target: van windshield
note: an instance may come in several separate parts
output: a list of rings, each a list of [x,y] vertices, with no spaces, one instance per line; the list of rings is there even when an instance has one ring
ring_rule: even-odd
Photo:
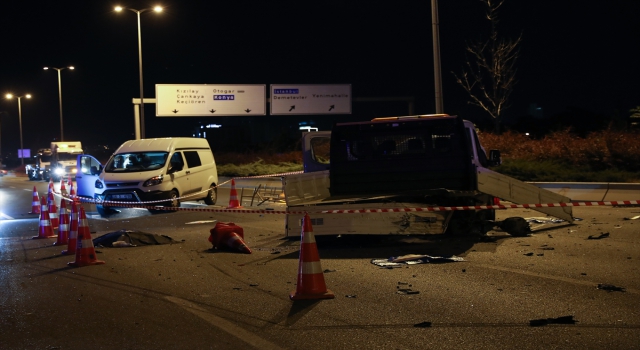
[[[168,152],[138,152],[134,153],[123,153],[117,154],[111,158],[105,167],[105,173],[111,173],[136,172],[155,170],[163,168],[167,160]]]

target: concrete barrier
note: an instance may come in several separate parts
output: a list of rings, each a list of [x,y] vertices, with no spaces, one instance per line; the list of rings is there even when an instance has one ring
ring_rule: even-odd
[[[574,182],[570,183],[550,182],[529,182],[533,185],[568,197],[573,201],[610,201],[633,200],[640,200],[640,183],[608,183],[604,182],[600,183]]]

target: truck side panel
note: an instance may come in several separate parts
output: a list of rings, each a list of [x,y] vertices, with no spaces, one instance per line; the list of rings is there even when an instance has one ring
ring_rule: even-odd
[[[425,204],[413,203],[405,203],[382,202],[378,203],[367,203],[324,205],[300,206],[287,209],[291,211],[306,211],[310,217],[314,235],[362,234],[367,235],[398,235],[421,234],[439,234],[444,233],[451,216],[452,212],[402,212],[368,213],[363,211],[370,210],[383,210],[421,207]],[[299,237],[301,233],[301,221],[304,214],[286,214],[286,237]],[[321,213],[329,210],[346,210],[357,211],[357,213]]]
[[[560,203],[570,203],[572,199],[555,193],[518,180],[498,173],[485,168],[478,168],[478,191],[497,197],[502,198],[511,202],[519,204],[537,204]],[[572,211],[572,207],[550,207],[544,208],[531,208],[537,211],[565,220],[569,222],[573,222]]]
[[[283,187],[285,195],[285,199],[287,206],[299,206],[319,202],[330,197],[329,188],[329,170],[321,171],[283,176]]]

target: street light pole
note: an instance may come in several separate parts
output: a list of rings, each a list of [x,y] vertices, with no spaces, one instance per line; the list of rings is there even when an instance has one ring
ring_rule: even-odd
[[[59,101],[60,126],[60,141],[64,141],[63,126],[63,117],[62,100],[61,79],[61,71],[68,68],[68,69],[73,70],[76,68],[73,66],[67,66],[69,67],[58,68],[54,67],[50,67],[53,69],[57,70],[58,78]],[[50,68],[48,67],[44,67],[44,70],[48,70]]]
[[[31,94],[27,94],[23,96],[14,96],[11,94],[7,94],[6,97],[8,99],[12,99],[10,98],[16,97],[18,101],[19,117],[20,142],[20,150],[22,151],[24,150],[23,143],[22,119],[21,114],[21,99],[22,97],[31,98]],[[24,166],[24,154],[23,152],[21,159],[21,165]]]
[[[130,8],[125,8],[137,14],[137,22],[138,44],[139,71],[140,107],[140,137],[144,139],[145,138],[144,103],[143,76],[142,53],[141,25],[141,21],[140,17],[141,13],[145,12],[152,9],[146,9],[138,10]],[[152,10],[156,12],[162,12],[163,8],[159,6],[155,6]],[[116,6],[115,9],[118,12],[122,11],[124,8],[120,6]]]
[[[141,22],[140,17],[141,11],[135,11],[137,15],[138,46],[139,66],[140,98],[140,135],[141,139],[145,139],[145,128],[144,105],[143,79],[142,56],[142,51],[141,47],[142,43],[141,34]]]
[[[442,89],[441,67],[440,58],[439,29],[439,21],[437,0],[431,0],[432,14],[432,29],[433,45],[434,67],[435,98],[436,108],[436,113],[440,114],[444,113]]]

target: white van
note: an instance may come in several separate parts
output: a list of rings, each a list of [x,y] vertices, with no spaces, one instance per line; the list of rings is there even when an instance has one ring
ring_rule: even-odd
[[[76,178],[78,196],[93,198],[97,201],[148,202],[147,206],[163,206],[180,207],[180,199],[189,200],[202,200],[209,205],[216,204],[218,177],[214,157],[207,140],[200,138],[159,138],[127,141],[119,147],[104,166],[96,159],[89,155],[80,155],[77,159],[78,172]],[[101,215],[108,213],[109,209],[102,205],[97,205],[98,210]]]

